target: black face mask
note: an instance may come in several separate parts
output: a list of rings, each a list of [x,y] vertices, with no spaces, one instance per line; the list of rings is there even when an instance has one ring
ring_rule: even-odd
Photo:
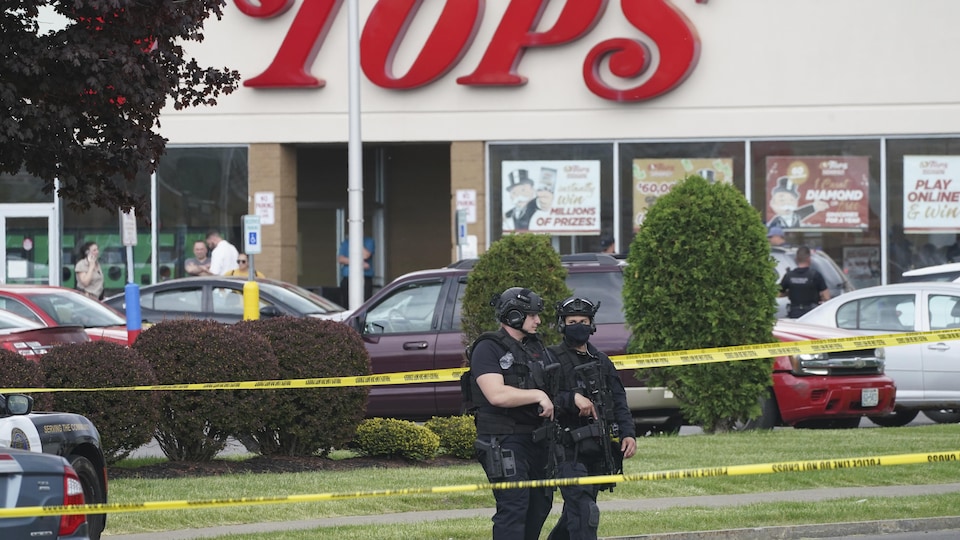
[[[563,333],[567,342],[574,346],[580,346],[587,343],[592,332],[591,326],[587,324],[573,324],[564,326]]]

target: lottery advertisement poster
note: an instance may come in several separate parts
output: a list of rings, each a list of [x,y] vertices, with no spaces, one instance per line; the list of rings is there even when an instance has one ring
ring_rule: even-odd
[[[766,179],[767,197],[766,216],[768,228],[779,227],[785,231],[809,229],[832,230],[839,231],[853,229],[867,230],[869,223],[869,156],[771,156],[766,159]]]
[[[688,176],[697,175],[711,182],[732,183],[733,169],[733,158],[662,158],[660,159],[634,159],[632,164],[633,186],[634,232],[638,231],[649,210],[658,198],[669,192],[673,186]]]
[[[504,193],[502,207],[502,232],[537,232],[558,235],[600,235],[600,160],[580,161],[503,161],[502,166],[502,181]]]

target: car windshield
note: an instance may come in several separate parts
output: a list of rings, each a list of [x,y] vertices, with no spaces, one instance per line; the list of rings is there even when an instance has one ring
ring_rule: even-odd
[[[613,272],[569,273],[567,277],[567,285],[573,290],[575,295],[587,298],[594,302],[600,303],[595,322],[600,324],[618,323],[622,325],[625,321],[621,291],[623,287],[623,274],[618,271]]]
[[[64,291],[39,294],[23,294],[51,317],[60,325],[79,325],[87,327],[125,326],[126,322],[124,318],[108,307],[95,300],[73,291]]]
[[[334,313],[344,311],[343,307],[327,299],[300,287],[290,284],[281,284],[260,282],[260,287],[265,290],[269,289],[269,294],[275,297],[281,303],[287,305],[291,309],[304,315]]]

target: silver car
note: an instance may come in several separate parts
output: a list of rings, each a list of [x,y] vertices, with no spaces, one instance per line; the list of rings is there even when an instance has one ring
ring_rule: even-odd
[[[847,329],[866,334],[883,334],[960,328],[960,283],[917,282],[877,286],[852,291],[824,303],[797,320],[800,322]],[[903,426],[914,419],[920,411],[936,422],[953,423],[960,421],[960,341],[945,340],[934,342],[886,347],[886,373],[894,379],[897,387],[895,412],[891,416],[871,417],[872,421],[883,426]]]

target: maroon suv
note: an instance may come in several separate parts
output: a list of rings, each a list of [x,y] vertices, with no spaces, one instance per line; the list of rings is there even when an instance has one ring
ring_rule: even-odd
[[[460,309],[468,274],[476,260],[464,260],[444,268],[409,273],[393,281],[351,314],[345,321],[361,333],[370,355],[374,373],[456,368],[462,366],[464,349],[460,320]],[[567,284],[576,294],[602,303],[596,319],[597,331],[590,341],[610,356],[625,354],[629,331],[624,320],[622,295],[624,262],[608,255],[596,254],[565,255],[562,260],[568,271]],[[421,420],[460,413],[461,397],[458,382],[371,386],[367,417],[387,417]],[[628,400],[639,430],[676,432],[682,424],[678,401],[664,388],[645,388],[634,378],[631,371],[622,371],[621,376],[628,387]],[[553,324],[549,306],[543,324]]]

